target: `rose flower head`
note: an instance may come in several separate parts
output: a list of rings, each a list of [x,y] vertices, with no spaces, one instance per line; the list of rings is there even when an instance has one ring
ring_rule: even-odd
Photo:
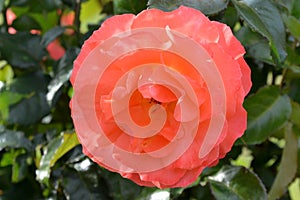
[[[75,130],[83,147],[83,152],[95,162],[112,171],[116,172],[142,186],[155,186],[159,188],[185,187],[195,181],[204,168],[216,165],[230,150],[236,139],[242,136],[246,128],[247,114],[242,105],[245,97],[251,88],[250,70],[243,57],[245,51],[241,44],[233,35],[229,27],[219,22],[211,21],[199,11],[192,8],[182,6],[171,12],[166,12],[156,9],[151,9],[143,11],[136,16],[132,14],[116,15],[106,20],[101,26],[84,44],[79,55],[75,61],[71,78],[71,82],[74,88],[74,95],[70,103]]]

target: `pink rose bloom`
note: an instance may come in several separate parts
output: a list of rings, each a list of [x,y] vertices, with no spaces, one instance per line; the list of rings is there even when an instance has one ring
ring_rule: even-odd
[[[6,14],[7,23],[8,25],[12,25],[13,21],[16,19],[16,15],[15,14],[11,9],[7,9]],[[10,27],[9,26],[8,31],[10,34],[15,34],[16,32],[16,30],[14,28]]]
[[[85,154],[98,164],[112,171],[116,172],[142,186],[155,186],[159,188],[185,187],[195,181],[204,168],[216,165],[230,150],[236,139],[241,137],[246,128],[247,114],[242,105],[245,97],[251,88],[250,70],[243,58],[245,51],[241,44],[233,35],[229,27],[222,23],[211,21],[199,11],[188,7],[182,6],[171,12],[165,12],[155,9],[145,10],[136,16],[131,14],[120,15],[112,17],[105,21],[97,31],[85,42],[79,55],[75,61],[71,79],[74,89],[74,95],[70,104],[75,128]]]
[[[55,60],[58,60],[64,56],[65,52],[65,50],[61,45],[58,39],[53,40],[51,43],[50,42],[46,48],[49,53],[50,57]]]
[[[67,13],[63,13],[62,17],[61,15],[60,24],[62,26],[73,26],[75,18],[75,12],[73,11],[71,11]],[[74,32],[74,30],[72,29],[67,29],[65,32],[66,35],[72,35]]]

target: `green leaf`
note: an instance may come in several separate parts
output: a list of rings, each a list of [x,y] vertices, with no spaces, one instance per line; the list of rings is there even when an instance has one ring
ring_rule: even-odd
[[[104,19],[104,15],[101,15],[102,8],[102,4],[97,0],[90,0],[81,3],[80,16],[80,32],[85,33],[89,31],[88,25],[91,24],[99,24],[100,20]]]
[[[293,67],[300,68],[300,59],[298,59],[300,55],[300,49],[296,49],[290,46],[287,46],[287,50],[288,54],[287,56],[286,63],[288,66],[286,66],[290,68]],[[300,74],[299,69],[298,69],[296,73]]]
[[[30,0],[11,0],[10,3],[11,6],[24,6],[29,3]]]
[[[287,188],[287,186],[291,183],[295,176],[297,171],[298,159],[298,139],[296,135],[293,131],[292,125],[290,122],[285,128],[285,139],[286,143],[283,152],[279,167],[279,169],[274,182],[269,192],[268,197],[269,200],[274,200],[279,198],[286,192]]]
[[[14,74],[12,67],[8,65],[6,65],[3,67],[0,66],[0,81],[7,82],[9,84],[13,78]]]
[[[14,104],[18,102],[23,98],[26,96],[24,95],[8,91],[5,91],[0,93],[0,120],[7,120],[7,119],[9,115],[9,106]]]
[[[55,76],[51,81],[48,86],[47,100],[50,106],[51,105],[53,104],[53,100],[56,94],[63,85],[64,84],[69,81],[70,76],[73,68],[73,62],[76,57],[79,53],[80,49],[76,48],[69,48],[65,54],[59,62],[58,65]]]
[[[0,126],[0,151],[5,148],[24,148],[28,150],[31,150],[32,146],[30,141],[25,137],[23,132],[7,130],[2,126]]]
[[[102,179],[99,173],[99,169],[94,166],[90,166],[84,171],[77,171],[71,168],[67,168],[63,171],[62,175],[63,191],[66,196],[70,199],[77,199],[104,200],[108,200],[112,199],[109,195],[108,188],[107,188],[105,180]],[[124,200],[128,199],[125,195],[122,199]]]
[[[210,184],[212,192],[216,199],[217,200],[241,200],[241,198],[233,191],[227,186],[223,183],[218,182],[213,180],[210,180]]]
[[[183,199],[197,200],[211,200],[215,199],[211,193],[211,191],[208,183],[205,186],[198,184],[196,186],[184,188],[171,188],[169,192],[170,192],[170,199],[176,199],[181,200],[179,199],[185,200]],[[144,199],[146,199],[145,197]]]
[[[280,8],[280,9],[289,13],[290,13],[292,9],[293,3],[294,0],[276,0],[275,2],[276,6]]]
[[[49,44],[55,39],[62,34],[63,34],[66,29],[65,27],[57,26],[55,26],[44,34],[41,41],[41,44],[45,46],[45,48]]]
[[[269,45],[267,39],[266,39],[258,33],[253,31],[247,26],[242,26],[238,31],[236,35],[240,42],[245,46],[247,50],[246,52],[246,56],[265,62],[269,64],[274,65],[274,60],[273,62],[272,58]]]
[[[114,0],[113,2],[114,12],[115,14],[119,14],[130,13],[137,14],[143,10],[146,9],[147,5],[147,0],[141,0],[137,1],[129,0]]]
[[[298,1],[299,0],[293,0],[292,15],[299,19],[300,19],[300,5]]]
[[[19,32],[13,35],[4,33],[0,33],[0,56],[9,62],[8,63],[14,67],[25,68],[34,67],[38,68],[41,61],[46,54],[46,52],[40,43],[40,36],[36,35],[32,35],[26,32]]]
[[[0,12],[2,12],[4,5],[4,1],[2,1],[4,0],[0,1]]]
[[[41,30],[41,26],[39,24],[35,19],[30,16],[26,15],[22,15],[18,17],[13,21],[12,27],[13,27],[18,31],[26,31],[37,30]]]
[[[292,102],[292,113],[290,118],[291,122],[298,126],[300,128],[300,104],[296,103],[297,102]]]
[[[277,87],[273,86],[268,86],[270,87],[265,87],[259,90],[256,94],[249,97],[244,101],[244,106],[248,113],[248,120],[247,124],[248,126],[246,131],[242,137],[236,144],[241,144],[243,140],[247,144],[258,144],[264,141],[275,131],[282,127],[288,120],[291,114],[292,109],[289,97],[286,95],[281,95],[280,91]]]
[[[289,80],[291,81],[287,84],[289,85],[288,89],[289,89],[288,93],[291,98],[292,99],[297,102],[300,103],[300,79],[298,78],[296,79]]]
[[[244,168],[240,167],[228,166],[224,166],[216,175],[209,177],[209,181],[211,190],[213,194],[217,200],[267,200],[267,195],[264,186],[258,177],[252,172]]]
[[[245,167],[249,169],[251,167],[251,163],[253,159],[253,157],[251,153],[253,153],[250,150],[245,147],[242,148],[242,153],[240,154],[236,160],[231,160],[231,164],[235,165],[236,166],[241,166]]]
[[[227,7],[229,0],[190,0],[186,1],[182,0],[174,0],[170,1],[160,0],[149,0],[147,5],[151,8],[157,8],[165,11],[169,11],[177,9],[179,6],[183,5],[185,6],[194,8],[199,10],[208,15],[215,14],[223,10]]]
[[[290,184],[289,189],[289,194],[291,199],[293,200],[300,199],[300,178],[296,178],[292,184]]]
[[[27,6],[21,7],[13,7],[11,8],[14,13],[18,16],[25,15],[27,15],[31,17],[41,26],[42,30],[42,32],[45,32],[49,30],[58,24],[59,20],[59,16],[57,12],[57,10],[50,11],[36,12],[29,12],[28,10],[30,9],[28,4],[25,5]]]
[[[48,180],[50,176],[50,168],[55,164],[57,160],[63,156],[66,153],[79,144],[77,137],[75,133],[66,133],[62,132],[59,136],[55,138],[45,147],[43,156],[42,157],[38,168],[36,172],[37,177],[36,177],[39,181],[43,182]]]
[[[285,24],[293,36],[299,40],[300,40],[300,22],[296,17],[292,16],[284,16],[284,20]]]
[[[236,24],[239,20],[239,17],[236,10],[233,6],[229,6],[229,8],[228,6],[224,12],[224,14],[220,22],[224,23],[231,27],[233,29]]]
[[[59,159],[69,151],[79,144],[80,144],[77,138],[77,137],[76,133],[63,133],[62,143],[61,144],[58,149],[57,149],[55,153],[50,161],[50,167],[54,166],[54,165],[58,159]]]
[[[43,13],[55,10],[55,9],[59,8],[59,7],[62,3],[61,4],[61,0],[42,0],[44,1],[36,0],[30,0],[28,6],[29,4],[29,11],[32,12],[39,12]]]
[[[262,40],[264,41],[259,42],[255,44],[254,44],[248,48],[247,55],[248,53],[251,57],[269,64],[272,65],[274,65],[270,51],[267,41],[266,41]]]
[[[242,44],[242,45],[247,47],[253,45],[262,41],[267,40],[264,38],[258,33],[252,30],[247,26],[243,26],[237,31],[236,36],[238,39]]]
[[[39,121],[40,120],[46,115],[50,112],[50,108],[43,93],[38,93],[28,98],[26,98],[15,104],[10,107],[9,112],[8,123],[11,124],[29,125]]]
[[[10,91],[13,92],[23,94],[29,94],[42,92],[46,92],[48,83],[49,81],[49,77],[45,75],[41,72],[39,71],[37,71],[33,73],[29,73],[19,77],[15,78],[9,86]]]
[[[268,39],[274,60],[278,63],[283,62],[286,56],[285,45],[285,30],[282,19],[278,10],[275,5],[274,5],[268,0],[260,1],[262,0],[232,0],[232,1],[238,12],[251,27],[262,35]]]
[[[107,180],[108,187],[110,192],[110,197],[111,195],[113,199],[118,200],[127,200],[136,199],[142,195],[139,195],[143,193],[143,188],[138,186],[138,185],[127,179],[125,179],[118,174],[116,173],[111,172],[107,170],[103,169],[101,172],[103,177]]]
[[[3,167],[9,166],[13,164],[15,155],[15,151],[6,151],[6,152],[2,154],[2,156],[0,160],[0,165],[1,169]]]
[[[3,105],[6,109],[9,104],[9,113],[7,117],[7,110],[4,114],[4,118],[9,118],[8,119],[8,123],[11,124],[15,123],[19,124],[24,125],[32,124],[38,121],[50,112],[50,108],[47,102],[45,93],[47,89],[48,77],[41,73],[42,72],[36,71],[38,72],[26,74],[23,76],[18,77],[12,81],[12,83],[8,86],[12,94],[8,93],[7,95],[3,97],[6,101],[5,102],[13,101],[8,104],[7,103]],[[19,97],[24,97],[21,101]],[[21,113],[27,113],[25,114],[19,114]],[[30,117],[27,116],[30,115]]]
[[[17,183],[24,179],[26,176],[28,172],[28,165],[27,163],[28,155],[24,154],[20,154],[22,155],[18,155],[15,159],[12,168],[12,181],[13,183]]]

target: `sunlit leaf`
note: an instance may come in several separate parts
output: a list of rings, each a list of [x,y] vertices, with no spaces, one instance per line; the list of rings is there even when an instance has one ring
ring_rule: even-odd
[[[1,68],[1,65],[0,68],[0,81],[7,82],[9,84],[13,78],[14,74],[12,67],[8,65],[5,65],[5,66]]]
[[[76,133],[64,133],[63,136],[61,145],[59,147],[53,156],[50,162],[50,167],[54,166],[54,165],[58,159],[59,159],[69,151],[79,144]]]
[[[295,179],[293,183],[290,185],[289,189],[289,193],[292,200],[300,199],[300,178],[296,178],[298,179]]]
[[[216,175],[209,177],[209,181],[211,189],[213,194],[217,200],[266,200],[267,196],[266,191],[262,183],[258,177],[252,172],[242,167],[224,166]]]
[[[253,160],[253,157],[250,150],[244,147],[243,149],[242,147],[242,152],[238,157],[236,160],[232,160],[231,162],[233,165],[247,167],[245,168],[250,168],[252,160]]]
[[[15,151],[8,151],[4,153],[3,153],[1,158],[0,161],[0,167],[4,167],[12,165],[14,161],[14,157]]]
[[[80,17],[80,23],[81,21],[80,27],[80,31],[84,33],[88,31],[88,25],[91,24],[99,24],[99,21],[104,18],[104,15],[101,15],[102,7],[102,6],[98,0],[91,0],[84,2],[81,4]]]
[[[77,137],[75,133],[62,133],[57,137],[50,141],[50,143],[45,147],[44,152],[37,170],[36,171],[36,176],[37,180],[43,182],[48,180],[50,176],[50,168],[55,164],[57,160],[63,156],[66,153],[77,145],[79,144]]]

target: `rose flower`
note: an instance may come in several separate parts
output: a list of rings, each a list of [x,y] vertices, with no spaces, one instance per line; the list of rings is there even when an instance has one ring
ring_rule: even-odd
[[[137,15],[127,14],[114,16],[105,21],[101,26],[84,44],[79,55],[75,61],[71,81],[74,88],[74,95],[70,103],[74,125],[85,154],[98,164],[112,171],[120,173],[124,177],[144,186],[155,186],[161,188],[184,187],[195,181],[204,168],[216,165],[230,150],[235,140],[241,136],[246,128],[247,114],[242,105],[245,97],[251,88],[250,70],[243,58],[245,51],[238,40],[234,37],[229,27],[222,23],[211,21],[199,11],[188,7],[182,6],[171,12],[165,12],[155,9],[146,10]]]

